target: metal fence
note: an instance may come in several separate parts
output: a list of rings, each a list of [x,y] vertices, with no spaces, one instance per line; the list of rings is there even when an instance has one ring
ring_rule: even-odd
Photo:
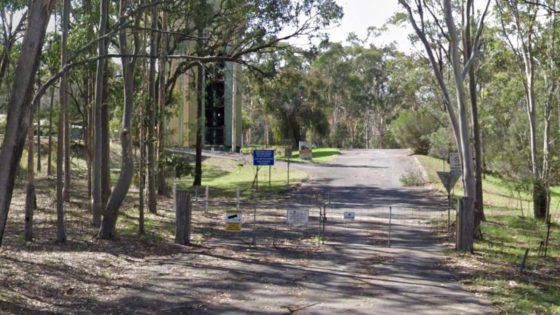
[[[398,243],[411,235],[405,235],[412,225],[417,232],[419,226],[424,227],[420,233],[431,233],[448,230],[444,219],[448,213],[442,207],[411,207],[407,205],[370,205],[363,208],[355,207],[346,200],[339,201],[327,191],[314,191],[310,190],[291,192],[284,195],[270,195],[266,192],[239,191],[235,198],[212,197],[212,189],[203,188],[192,191],[193,196],[194,242],[200,241],[209,244],[239,244],[263,246],[315,246],[326,242],[351,242],[385,246],[390,246]],[[226,228],[226,213],[240,213],[240,231],[231,231]],[[305,219],[290,220],[290,213],[306,213]]]

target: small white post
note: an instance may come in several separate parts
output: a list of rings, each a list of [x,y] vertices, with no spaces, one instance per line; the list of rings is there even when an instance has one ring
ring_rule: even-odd
[[[236,206],[238,213],[240,209],[240,190],[238,186],[236,189]]]
[[[388,240],[388,247],[391,247],[391,242],[392,218],[392,206],[390,206],[389,211],[389,223]]]
[[[209,193],[209,186],[205,186],[205,212],[208,212]]]

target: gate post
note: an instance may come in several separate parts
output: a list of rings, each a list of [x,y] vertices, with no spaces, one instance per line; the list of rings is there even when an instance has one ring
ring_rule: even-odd
[[[175,183],[173,188],[175,205],[176,220],[175,243],[185,245],[190,243],[191,226],[192,210],[191,197],[188,191],[179,189]]]
[[[473,205],[474,207],[473,199],[469,197],[463,197],[458,201],[457,218],[457,232],[456,247],[458,251],[469,252],[473,252],[474,220]]]

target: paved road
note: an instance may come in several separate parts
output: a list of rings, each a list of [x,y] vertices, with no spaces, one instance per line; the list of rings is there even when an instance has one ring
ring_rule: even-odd
[[[399,179],[404,172],[421,170],[418,161],[405,150],[355,150],[342,152],[335,162],[325,165],[293,165],[311,175],[311,179],[299,191],[267,208],[314,207],[313,195],[330,196],[331,204],[328,208],[327,242],[319,252],[305,253],[305,249],[277,246],[260,246],[254,249],[226,234],[214,238],[216,242],[234,244],[219,251],[196,251],[138,267],[134,274],[146,278],[144,287],[125,290],[119,294],[117,304],[122,312],[185,314],[482,314],[495,312],[488,302],[462,289],[451,275],[440,268],[442,250],[433,237],[433,232],[423,223],[429,218],[442,215],[440,200],[430,197],[430,192],[424,189],[408,189],[401,186]],[[355,222],[345,222],[342,218],[343,211],[353,211],[357,214]],[[389,248],[389,206],[392,212]],[[116,303],[110,302],[106,305],[113,308]]]
[[[433,237],[432,232],[425,224],[428,219],[444,215],[440,210],[445,207],[443,201],[430,196],[430,192],[422,188],[403,188],[398,178],[409,171],[422,172],[419,162],[406,150],[345,150],[335,163],[323,166],[299,166],[314,178],[303,190],[321,191],[331,195],[334,209],[328,209],[329,221],[340,222],[344,211],[356,211],[356,222],[351,224],[344,223],[334,224],[327,235],[330,245],[340,253],[336,262],[325,261],[324,268],[340,273],[340,277],[332,277],[325,287],[334,288],[348,288],[348,296],[340,296],[340,291],[330,290],[314,295],[313,289],[309,290],[310,300],[318,303],[299,314],[325,314],[343,312],[358,314],[482,314],[494,312],[489,302],[468,293],[459,286],[451,275],[440,268],[440,263],[443,258],[442,249]],[[367,244],[371,229],[376,229],[385,235],[384,241],[388,236],[388,218],[389,206],[392,212],[391,243]],[[351,288],[358,288],[353,295]]]

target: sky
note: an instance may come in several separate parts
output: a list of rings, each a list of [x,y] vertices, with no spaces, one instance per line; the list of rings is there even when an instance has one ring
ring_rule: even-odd
[[[367,28],[371,26],[382,27],[387,21],[399,8],[397,0],[337,0],[336,2],[343,7],[344,16],[339,25],[326,30],[330,35],[331,41],[341,42],[345,41],[349,33],[353,32],[357,34],[359,38],[365,38],[367,35]],[[410,32],[406,27],[392,27],[384,34],[373,42],[378,43],[387,44],[395,41],[398,47],[406,50],[411,46],[407,37]]]

